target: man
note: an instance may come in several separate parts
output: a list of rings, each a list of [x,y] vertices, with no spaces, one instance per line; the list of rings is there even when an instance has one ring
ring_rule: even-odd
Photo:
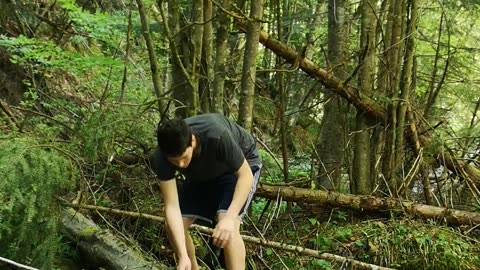
[[[163,197],[166,220],[167,233],[178,259],[178,270],[199,269],[195,255],[195,248],[188,232],[189,227],[197,220],[201,220],[209,222],[217,222],[212,235],[214,244],[224,249],[226,266],[228,270],[245,269],[245,247],[240,234],[240,224],[255,191],[258,182],[261,166],[261,160],[253,137],[244,129],[232,121],[219,114],[204,114],[182,120],[178,119],[168,120],[159,124],[157,131],[158,147],[155,154],[152,166],[157,176]],[[178,192],[175,177],[175,171],[181,172],[185,177],[185,182]]]

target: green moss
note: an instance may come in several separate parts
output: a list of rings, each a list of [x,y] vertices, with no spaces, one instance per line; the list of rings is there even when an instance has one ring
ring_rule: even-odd
[[[82,230],[80,234],[83,236],[84,236],[88,237],[93,235],[97,233],[100,230],[97,227],[93,226],[88,226],[86,227]]]

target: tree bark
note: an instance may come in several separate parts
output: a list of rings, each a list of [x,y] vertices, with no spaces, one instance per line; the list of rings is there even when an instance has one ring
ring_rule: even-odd
[[[155,94],[158,101],[158,107],[159,111],[163,112],[165,107],[164,103],[162,99],[164,95],[164,91],[162,89],[161,84],[162,86],[160,75],[159,68],[153,43],[150,33],[148,20],[147,19],[144,6],[142,0],[136,0],[138,7],[142,27],[142,31],[146,44],[149,56],[151,72],[152,72],[152,80]]]
[[[351,192],[355,194],[361,194],[365,195],[369,194],[373,191],[375,184],[371,176],[371,161],[370,159],[371,155],[370,134],[369,127],[367,124],[367,120],[361,111],[357,111],[356,119],[355,123],[356,129],[354,136],[354,154],[352,168],[352,183]]]
[[[190,40],[190,50],[186,60],[187,65],[191,79],[191,84],[187,86],[186,90],[187,98],[185,101],[187,106],[187,116],[192,116],[200,111],[199,92],[199,85],[202,51],[203,43],[202,45],[204,28],[204,13],[203,0],[192,0],[192,10],[191,21],[193,24],[191,27],[188,40]]]
[[[396,196],[400,185],[400,178],[396,173],[396,169],[400,166],[396,162],[397,160],[396,155],[399,149],[395,148],[398,134],[398,121],[397,110],[398,104],[401,64],[402,40],[404,36],[402,31],[403,25],[403,11],[404,9],[403,0],[392,0],[388,10],[387,25],[385,31],[384,51],[382,65],[383,75],[381,83],[385,90],[387,112],[385,126],[385,142],[384,151],[382,157],[382,171],[385,181],[380,182],[388,185],[388,187],[383,186],[382,190],[385,192],[390,191]]]
[[[212,70],[213,34],[213,25],[212,21],[213,11],[212,0],[203,0],[203,18],[204,22],[203,31],[202,44],[201,63],[199,83],[199,92],[201,109],[203,113],[207,113],[211,111],[211,94],[212,74]]]
[[[171,52],[170,61],[172,66],[171,71],[172,84],[171,88],[172,92],[172,96],[177,100],[177,105],[175,111],[176,116],[183,118],[196,114],[199,110],[198,80],[201,54],[201,48],[203,32],[203,11],[202,7],[203,3],[201,0],[197,0],[192,3],[192,11],[191,20],[194,22],[187,33],[183,28],[180,18],[182,14],[178,5],[177,1],[168,0],[168,24],[164,24],[165,31],[169,42],[169,48]],[[163,20],[167,22],[163,10],[163,1],[158,1]]]
[[[62,214],[61,219],[66,237],[77,244],[81,251],[84,252],[88,259],[88,263],[95,263],[102,267],[113,270],[133,269],[146,270],[163,270],[169,269],[165,265],[155,262],[151,259],[147,260],[139,250],[132,248],[131,242],[129,245],[108,231],[100,228],[94,222],[72,209],[67,208],[62,210]]]
[[[185,34],[180,31],[180,9],[176,1],[171,0],[167,1],[168,13],[168,20],[164,10],[163,1],[159,0],[158,3],[164,24],[164,28],[169,42],[169,61],[171,68],[171,84],[170,89],[172,93],[172,96],[178,103],[175,103],[175,114],[178,116],[183,117],[187,116],[187,109],[183,107],[187,98],[186,87],[192,84],[189,73],[186,68],[184,62],[184,56],[187,50],[187,44]],[[180,106],[176,105],[180,103]]]
[[[345,126],[347,111],[347,104],[342,98],[327,89],[325,96],[326,102],[324,105],[324,111],[321,123],[320,137],[317,147],[320,165],[316,185],[317,189],[335,190],[339,191],[342,186],[341,179],[343,167],[346,131]],[[348,77],[347,66],[348,66],[346,54],[348,43],[348,0],[329,0],[328,5],[328,45],[327,56],[329,68],[334,76],[344,81]]]
[[[257,196],[276,200],[280,195],[284,201],[295,202],[302,204],[313,204],[318,207],[326,205],[333,207],[339,207],[362,211],[401,211],[409,215],[425,218],[431,218],[445,221],[449,224],[454,225],[473,225],[480,224],[480,213],[456,210],[446,208],[413,203],[408,201],[401,201],[391,198],[379,198],[371,196],[345,194],[334,192],[329,192],[318,190],[314,190],[290,187],[282,187],[262,184],[257,188],[256,195]]]
[[[354,153],[352,171],[352,192],[355,194],[362,194],[364,195],[371,194],[375,185],[374,181],[371,177],[371,162],[370,158],[374,152],[370,144],[370,139],[371,129],[369,129],[368,122],[363,112],[357,109],[355,125],[354,144]],[[363,0],[361,4],[361,27],[359,64],[358,86],[360,91],[369,93],[373,92],[374,86],[374,76],[375,72],[374,68],[375,38],[375,19],[376,5],[375,1],[369,0]]]
[[[253,98],[255,89],[256,67],[256,58],[257,56],[259,35],[261,31],[260,26],[263,13],[263,0],[256,0],[251,2],[250,18],[252,19],[248,23],[246,34],[246,45],[244,57],[241,82],[240,99],[238,119],[238,123],[246,129],[250,130],[252,126],[253,112]]]
[[[216,40],[216,49],[214,69],[214,75],[213,90],[212,103],[213,111],[222,114],[224,113],[223,105],[224,103],[224,91],[226,71],[226,67],[225,65],[228,53],[228,36],[229,32],[228,27],[230,24],[230,18],[222,9],[217,7],[217,16],[216,27],[217,31]],[[222,0],[222,7],[228,11],[230,7],[230,0]]]

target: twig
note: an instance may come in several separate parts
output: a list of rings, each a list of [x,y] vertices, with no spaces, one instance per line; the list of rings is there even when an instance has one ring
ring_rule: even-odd
[[[326,260],[339,263],[345,263],[349,264],[357,269],[393,270],[392,268],[382,267],[333,254],[323,252],[299,246],[256,238],[251,236],[241,235],[242,239],[246,242],[279,249],[300,255],[309,256]],[[97,211],[100,212],[105,212],[113,214],[152,220],[164,223],[165,218],[158,216],[136,212],[125,211],[116,209],[90,205],[81,205],[61,202],[63,205],[74,208],[78,208]],[[213,233],[213,229],[204,226],[192,225],[193,228],[200,232],[211,235]]]
[[[71,132],[75,132],[68,124],[56,119],[41,112],[29,109],[16,106],[14,106],[14,108],[25,112],[34,114],[45,118],[59,124],[63,126]]]
[[[275,156],[272,150],[270,150],[266,143],[262,141],[259,137],[254,134],[253,136],[256,141],[264,147],[265,151],[267,151],[275,162],[279,168],[279,169],[283,171],[283,167],[280,162]]]
[[[16,128],[20,129],[20,125],[15,117],[15,116],[10,110],[7,103],[4,103],[3,100],[0,100],[0,111],[3,111],[9,124],[16,127]]]
[[[32,270],[40,270],[36,268],[35,268],[20,264],[11,260],[1,257],[0,256],[0,261],[2,261],[16,266],[23,269]]]

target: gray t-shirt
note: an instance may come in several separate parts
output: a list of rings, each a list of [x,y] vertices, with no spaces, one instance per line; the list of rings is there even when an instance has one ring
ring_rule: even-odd
[[[155,151],[152,167],[157,176],[161,180],[169,180],[174,178],[176,170],[181,172],[188,181],[212,181],[221,176],[235,172],[240,168],[245,158],[250,167],[261,166],[261,160],[254,140],[251,134],[234,122],[219,114],[203,114],[185,119],[186,123],[190,126],[197,139],[199,149],[194,154],[188,167],[183,169],[177,167],[170,163],[158,148]]]

